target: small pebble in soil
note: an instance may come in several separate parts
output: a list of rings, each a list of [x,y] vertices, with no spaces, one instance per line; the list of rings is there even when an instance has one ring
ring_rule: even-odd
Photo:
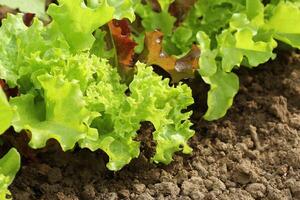
[[[249,184],[246,188],[246,192],[247,191],[253,196],[251,197],[258,198],[263,198],[265,195],[266,189],[265,185],[264,185],[260,183],[251,183],[253,184]]]
[[[130,195],[130,191],[126,189],[121,189],[123,190],[118,191],[118,194],[121,199],[129,199]]]
[[[180,190],[180,189],[177,185],[172,182],[161,182],[163,183],[158,183],[154,185],[154,186],[156,190],[157,194],[162,194],[166,196],[167,195],[177,196],[179,194]]]
[[[198,192],[207,191],[204,185],[203,180],[199,177],[194,177],[191,179],[183,182],[181,186],[181,191],[183,195],[190,196],[195,192],[200,191]]]
[[[85,185],[83,189],[83,192],[81,194],[83,200],[87,200],[94,199],[96,195],[96,192],[94,186],[89,184],[90,185]]]
[[[136,184],[134,184],[133,187],[135,192],[139,194],[143,193],[145,191],[146,187],[144,184],[138,183]]]
[[[154,200],[154,199],[151,195],[147,193],[142,193],[144,194],[140,194],[136,199],[137,200]]]
[[[200,161],[194,161],[192,164],[192,165],[198,172],[200,176],[205,177],[208,175],[208,172],[205,168]]]

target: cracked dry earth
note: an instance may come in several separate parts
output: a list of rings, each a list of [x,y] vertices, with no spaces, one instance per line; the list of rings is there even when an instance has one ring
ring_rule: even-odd
[[[195,92],[195,96],[200,102],[194,111],[193,120],[196,134],[190,142],[194,150],[193,155],[185,155],[177,154],[174,158],[174,162],[168,166],[150,164],[149,159],[153,153],[153,143],[142,142],[142,152],[140,157],[117,173],[110,172],[105,167],[107,157],[101,152],[92,152],[85,150],[64,153],[55,148],[38,152],[35,160],[24,159],[22,168],[10,188],[15,200],[98,200],[103,199],[108,200],[125,199],[148,200],[156,199],[205,200],[285,200],[300,199],[300,62],[296,55],[282,56],[276,60],[254,70],[244,69],[239,70],[241,84],[240,91],[234,101],[234,105],[223,119],[213,122],[206,122],[200,118],[206,109],[201,107],[205,102],[199,93]],[[140,137],[150,137],[152,129],[150,124],[144,123],[140,131]]]

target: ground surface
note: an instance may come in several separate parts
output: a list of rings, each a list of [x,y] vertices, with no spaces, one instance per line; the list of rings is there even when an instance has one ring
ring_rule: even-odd
[[[12,194],[16,200],[63,200],[138,199],[142,200],[159,199],[194,199],[249,200],[253,199],[270,200],[300,199],[300,63],[295,56],[290,57],[282,56],[277,61],[269,63],[255,70],[243,69],[239,71],[241,83],[241,88],[232,108],[224,119],[214,122],[206,122],[200,118],[205,108],[195,109],[193,119],[197,133],[190,142],[194,150],[193,155],[176,155],[173,163],[168,166],[157,166],[148,162],[153,144],[142,143],[142,155],[118,173],[108,172],[105,167],[106,157],[100,152],[92,153],[86,150],[76,151],[72,153],[62,153],[54,149],[38,153],[35,159],[24,159],[22,168],[11,187]],[[151,127],[145,123],[141,129],[141,137],[146,137],[151,134]],[[195,96],[199,95],[195,91]]]

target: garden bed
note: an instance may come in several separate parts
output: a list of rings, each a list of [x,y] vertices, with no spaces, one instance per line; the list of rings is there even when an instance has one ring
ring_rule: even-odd
[[[191,155],[176,155],[174,160],[169,166],[150,164],[149,160],[153,152],[151,141],[143,142],[140,157],[118,172],[108,171],[105,166],[107,159],[106,155],[101,152],[92,153],[88,150],[77,150],[65,153],[56,148],[49,149],[45,152],[39,152],[34,159],[24,159],[22,167],[10,188],[15,200],[74,200],[81,199],[85,200],[116,199],[138,199],[142,200],[159,199],[216,199],[233,200],[254,199],[277,200],[300,199],[300,82],[300,63],[297,54],[289,55],[281,53],[274,62],[270,62],[255,70],[243,69],[239,71],[241,87],[232,107],[223,119],[213,122],[204,121],[201,117],[206,109],[202,106],[206,103],[201,101],[195,108],[193,116],[194,128],[197,132],[189,143],[194,150]],[[150,135],[153,129],[150,123],[144,123],[140,131],[141,137]],[[202,98],[197,93],[193,95],[198,99]]]

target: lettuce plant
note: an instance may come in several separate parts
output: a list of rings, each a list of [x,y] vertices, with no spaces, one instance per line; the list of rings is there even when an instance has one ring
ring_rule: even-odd
[[[171,1],[159,1],[162,10],[158,12],[152,10],[149,4],[137,6],[136,12],[142,19],[142,24],[146,31],[158,29],[164,33],[164,50],[170,54],[182,55],[190,50],[193,43],[197,43],[201,50],[201,55],[199,61],[199,67],[198,71],[203,80],[210,86],[207,102],[208,108],[204,118],[210,121],[218,119],[224,116],[233,103],[233,98],[237,94],[239,87],[239,80],[237,75],[232,71],[242,65],[251,68],[256,67],[277,56],[273,51],[278,46],[278,42],[285,43],[295,48],[300,48],[299,44],[300,38],[300,30],[297,24],[300,19],[300,5],[298,0],[274,0],[269,3],[265,3],[261,0],[197,0],[178,27],[174,24],[175,20],[165,8],[170,6]]]
[[[222,20],[223,24],[219,21],[212,24],[211,32],[203,30],[197,32],[196,37],[202,50],[204,51],[204,55],[200,57],[200,68],[199,72],[205,82],[212,87],[208,94],[208,110],[204,117],[207,120],[214,120],[224,116],[228,108],[230,108],[234,97],[237,93],[239,88],[239,81],[233,70],[241,65],[251,68],[256,67],[266,62],[270,59],[274,59],[277,55],[272,51],[277,47],[278,41],[283,42],[295,48],[299,48],[300,34],[300,30],[297,25],[297,21],[300,20],[300,10],[297,4],[286,1],[281,1],[275,4],[269,4],[265,6],[260,0],[249,0],[245,1],[232,1],[224,2],[232,4],[232,8],[235,8],[233,12]],[[206,12],[208,16],[204,15],[204,19],[211,20],[214,18],[208,14],[211,12]],[[213,2],[212,7],[208,9],[213,9]],[[219,6],[216,3],[216,8]]]
[[[3,23],[0,31],[3,36],[0,40],[1,56],[1,78],[5,80],[10,87],[19,87],[20,95],[9,99],[9,105],[5,106],[13,112],[11,124],[17,132],[24,130],[30,133],[31,138],[29,144],[34,149],[44,147],[49,139],[54,139],[58,141],[64,151],[73,149],[77,142],[81,147],[93,150],[101,149],[108,154],[110,161],[107,166],[112,170],[119,170],[132,159],[139,155],[139,143],[134,140],[141,121],[151,121],[156,129],[153,137],[157,144],[156,153],[152,159],[156,162],[171,163],[173,153],[180,150],[186,153],[191,153],[191,148],[187,145],[187,141],[194,133],[188,128],[192,125],[188,120],[191,112],[181,113],[181,110],[192,104],[191,90],[185,85],[179,85],[175,88],[169,86],[168,79],[162,80],[160,76],[153,73],[151,68],[141,63],[137,64],[137,74],[129,86],[122,84],[117,70],[104,60],[85,52],[73,54],[73,47],[69,45],[72,41],[68,41],[63,32],[52,24],[46,27],[36,18],[31,27],[24,26],[21,15],[14,16],[10,15]],[[129,88],[130,95],[125,94]]]
[[[8,98],[0,87],[0,134],[12,126],[16,132],[26,131],[30,137],[29,146],[34,149],[45,147],[49,139],[56,139],[64,151],[71,150],[78,144],[82,148],[88,148],[94,151],[100,149],[107,153],[109,160],[107,167],[111,170],[119,170],[133,159],[139,156],[139,143],[135,140],[141,121],[151,121],[155,127],[153,138],[157,145],[155,153],[152,159],[154,162],[171,163],[174,152],[181,150],[185,153],[190,153],[191,149],[187,143],[188,139],[195,133],[190,129],[191,123],[189,119],[191,112],[182,113],[182,110],[192,103],[191,90],[185,85],[170,87],[168,79],[163,79],[154,73],[151,68],[141,63],[136,64],[137,72],[133,81],[128,85],[122,83],[117,69],[112,67],[106,59],[92,55],[89,51],[93,45],[95,39],[92,33],[98,28],[114,18],[120,18],[127,17],[134,21],[133,2],[129,0],[120,2],[108,1],[88,1],[87,6],[81,1],[60,0],[58,5],[50,5],[48,12],[53,20],[47,27],[36,17],[30,27],[25,26],[21,14],[10,15],[3,21],[0,30],[0,77],[10,88],[17,87],[19,92],[19,96]],[[0,161],[0,198],[5,199],[9,197],[9,192],[7,188],[20,166],[20,157],[16,150],[12,148]],[[87,16],[90,20],[87,24],[86,20]]]

